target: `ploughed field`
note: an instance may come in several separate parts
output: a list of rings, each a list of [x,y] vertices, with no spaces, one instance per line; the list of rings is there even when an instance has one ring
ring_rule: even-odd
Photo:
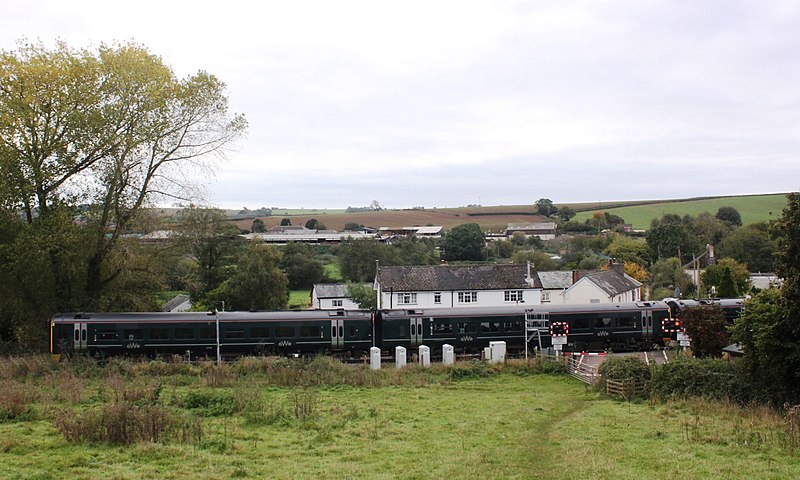
[[[768,410],[694,401],[659,403],[627,403],[607,398],[550,365],[518,361],[497,368],[475,361],[444,367],[394,369],[391,364],[376,372],[361,365],[344,365],[327,358],[300,360],[248,358],[227,365],[112,361],[102,367],[86,361],[56,364],[42,358],[0,359],[0,479],[71,478],[92,479],[371,478],[728,478],[800,478],[800,446],[786,429],[785,418]]]

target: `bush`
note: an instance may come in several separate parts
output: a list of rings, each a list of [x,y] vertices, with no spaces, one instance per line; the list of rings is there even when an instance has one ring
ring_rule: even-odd
[[[654,369],[651,384],[651,393],[654,397],[662,399],[697,397],[722,400],[726,399],[740,402],[747,402],[746,390],[739,377],[736,366],[730,362],[714,359],[699,359],[683,357]]]
[[[469,361],[456,363],[450,367],[449,372],[451,380],[474,378],[481,378],[490,376],[493,372],[489,364],[480,360],[471,360]]]
[[[233,395],[222,392],[212,392],[199,391],[195,392],[189,392],[183,399],[183,407],[198,411],[199,414],[210,417],[228,415],[232,415],[238,411],[236,400]]]
[[[598,370],[600,379],[595,386],[602,391],[606,390],[608,380],[620,381],[627,380],[633,380],[637,382],[648,382],[651,377],[651,369],[644,361],[637,357],[633,356],[623,356],[619,357],[610,357],[603,362]]]

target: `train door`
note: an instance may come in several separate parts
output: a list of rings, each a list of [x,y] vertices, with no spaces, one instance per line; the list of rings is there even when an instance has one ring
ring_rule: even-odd
[[[344,319],[332,319],[331,322],[331,343],[332,349],[340,349],[344,348],[345,344],[344,339],[345,335],[344,324]]]
[[[415,347],[421,345],[423,341],[423,322],[422,318],[409,318],[410,326],[410,346]]]
[[[88,334],[87,323],[74,323],[74,342],[73,347],[75,352],[85,352],[87,349],[88,338]]]
[[[647,339],[652,338],[653,334],[653,314],[652,310],[646,310],[641,313],[642,331],[642,338]]]

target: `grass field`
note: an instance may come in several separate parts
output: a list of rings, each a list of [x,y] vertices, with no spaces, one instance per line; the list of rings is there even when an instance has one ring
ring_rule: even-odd
[[[290,290],[289,304],[288,306],[290,310],[305,309],[309,307],[310,303],[310,290]]]
[[[702,402],[679,402],[663,404],[627,403],[606,399],[570,377],[536,374],[536,369],[519,364],[495,369],[473,363],[423,369],[413,366],[399,371],[389,367],[375,373],[362,366],[346,366],[324,359],[298,364],[283,360],[246,359],[223,367],[164,363],[134,364],[113,362],[106,367],[33,366],[0,364],[0,379],[6,398],[0,408],[14,409],[8,398],[23,396],[32,407],[0,421],[0,479],[82,478],[93,479],[367,478],[371,479],[486,478],[492,479],[523,478],[573,479],[578,478],[799,478],[800,453],[789,448],[781,417],[769,411]],[[153,402],[177,418],[190,418],[202,427],[202,435],[122,446],[96,442],[69,442],[52,418],[74,417],[116,402],[137,405]]]
[[[574,219],[581,221],[590,218],[595,211],[604,211],[620,216],[637,229],[646,229],[650,227],[650,223],[653,218],[659,218],[668,213],[672,214],[696,216],[703,212],[708,212],[714,215],[720,207],[727,206],[737,208],[744,224],[778,219],[786,203],[785,195],[781,194],[765,195],[715,198],[650,204],[615,208],[604,208],[580,212]]]

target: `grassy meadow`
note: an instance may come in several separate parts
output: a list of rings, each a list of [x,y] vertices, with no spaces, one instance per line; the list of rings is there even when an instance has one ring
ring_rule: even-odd
[[[715,215],[720,207],[727,206],[737,208],[744,224],[771,220],[779,218],[782,210],[786,204],[785,194],[775,194],[773,195],[766,195],[723,197],[693,200],[664,202],[614,208],[601,208],[593,210],[582,211],[576,215],[575,220],[583,221],[591,217],[595,211],[604,211],[620,216],[637,229],[649,229],[652,218],[661,218],[665,213],[696,216],[704,211]]]
[[[0,479],[80,478],[84,479],[379,478],[554,478],[797,478],[800,474],[800,453],[795,436],[788,435],[783,417],[769,410],[708,402],[628,403],[606,398],[571,377],[552,374],[553,365],[516,362],[493,368],[479,362],[461,362],[451,367],[368,370],[364,365],[344,365],[327,358],[300,360],[248,358],[227,365],[113,361],[104,366],[81,362],[55,364],[42,358],[24,359],[0,359]]]

